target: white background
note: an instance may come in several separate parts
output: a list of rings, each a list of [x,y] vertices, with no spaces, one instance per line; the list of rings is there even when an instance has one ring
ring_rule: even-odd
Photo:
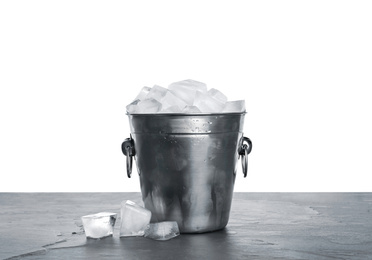
[[[0,4],[0,191],[76,192],[95,191],[140,191],[137,172],[128,180],[125,171],[125,158],[120,149],[121,143],[129,134],[129,125],[124,108],[137,94],[141,87],[157,84],[166,87],[172,82],[192,78],[224,92],[230,100],[246,99],[247,112],[243,134],[253,140],[253,150],[249,157],[248,178],[243,178],[240,165],[234,191],[372,191],[372,186],[368,179],[372,172],[371,101],[372,71],[372,5],[370,1],[135,1],[55,1],[14,1],[2,0]]]

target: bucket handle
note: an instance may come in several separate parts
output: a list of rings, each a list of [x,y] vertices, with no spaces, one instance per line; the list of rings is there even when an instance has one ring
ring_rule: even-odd
[[[248,154],[251,152],[252,148],[252,144],[251,140],[247,137],[245,137],[243,136],[241,140],[241,144],[238,150],[239,155],[242,157],[242,168],[244,176],[244,179],[247,175],[248,169]]]
[[[134,142],[131,135],[130,134],[130,138],[126,138],[122,144],[121,147],[123,153],[126,157],[126,166],[127,174],[128,178],[131,178],[132,169],[133,157],[135,155]]]

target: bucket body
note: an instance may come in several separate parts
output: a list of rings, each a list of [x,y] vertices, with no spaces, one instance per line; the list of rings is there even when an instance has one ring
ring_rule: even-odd
[[[224,228],[228,222],[239,155],[239,148],[242,144],[243,135],[244,113],[227,113],[219,114],[128,114],[131,132],[134,144],[136,165],[140,179],[142,197],[145,207],[152,212],[151,222],[170,221],[177,221],[181,233],[199,233],[218,230]]]

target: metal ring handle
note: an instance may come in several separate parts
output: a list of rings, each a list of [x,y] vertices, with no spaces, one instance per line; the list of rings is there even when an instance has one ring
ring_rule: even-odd
[[[248,166],[248,147],[245,143],[242,148],[244,151],[244,155],[242,155],[242,159],[241,164],[242,162],[242,167],[244,178],[247,176]]]
[[[247,142],[248,144],[247,154],[249,154],[251,152],[252,148],[252,144],[251,140],[247,137],[243,137],[242,143]]]
[[[132,168],[132,164],[133,160],[131,155],[130,154],[130,148],[131,150],[130,146],[129,146],[125,147],[125,148],[127,152],[126,166],[127,174],[128,178],[131,178]]]
[[[241,144],[238,151],[239,155],[241,155],[242,159],[242,167],[244,178],[247,176],[248,168],[248,154],[251,152],[252,148],[252,143],[250,139],[246,137],[242,137],[241,142]]]
[[[126,165],[127,173],[128,178],[131,178],[132,168],[133,158],[132,158],[135,154],[134,142],[131,136],[130,138],[126,138],[121,147],[123,154],[127,157],[126,161]]]

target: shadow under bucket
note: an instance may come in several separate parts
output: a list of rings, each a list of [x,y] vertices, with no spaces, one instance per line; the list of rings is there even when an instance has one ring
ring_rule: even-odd
[[[224,228],[228,222],[239,156],[241,156],[244,176],[246,176],[248,163],[248,155],[253,147],[249,138],[243,136],[244,113],[222,113],[220,114],[128,114],[131,133],[131,138],[127,138],[122,145],[123,152],[127,157],[127,173],[130,178],[132,167],[132,157],[135,157],[139,176],[142,196],[145,207],[152,212],[151,222],[170,221],[177,221],[181,233],[199,233],[213,231]]]

